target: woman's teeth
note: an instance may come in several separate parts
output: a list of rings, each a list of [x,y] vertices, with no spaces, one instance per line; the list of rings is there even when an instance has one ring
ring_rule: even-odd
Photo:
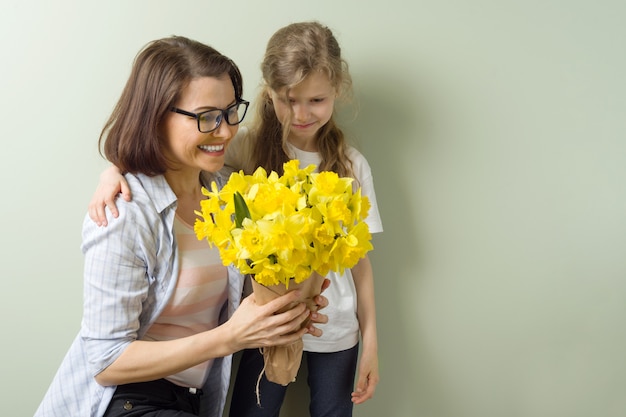
[[[199,145],[199,148],[207,152],[218,152],[223,150],[224,149],[224,145],[222,144],[220,145]]]

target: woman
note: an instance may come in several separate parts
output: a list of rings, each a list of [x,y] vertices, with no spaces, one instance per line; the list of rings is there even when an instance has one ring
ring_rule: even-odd
[[[200,210],[201,187],[222,179],[215,173],[224,165],[224,153],[245,114],[248,104],[242,97],[242,80],[239,70],[232,61],[212,48],[180,36],[152,41],[136,57],[128,82],[100,137],[106,158],[123,170],[134,199],[118,205],[119,217],[103,229],[87,218],[83,225],[84,279],[84,314],[80,332],[72,345],[35,416],[135,416],[150,415],[169,416],[222,415],[230,374],[230,355],[242,349],[292,343],[306,333],[321,334],[315,327],[299,329],[301,323],[311,316],[315,322],[326,322],[325,315],[310,313],[302,303],[284,313],[275,313],[298,298],[295,291],[262,306],[256,304],[252,295],[240,304],[243,277],[220,263],[218,251],[193,236],[194,210]],[[325,307],[327,300],[320,296],[315,301]]]

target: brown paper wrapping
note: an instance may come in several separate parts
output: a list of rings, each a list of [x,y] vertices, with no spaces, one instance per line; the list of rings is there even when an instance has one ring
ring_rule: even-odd
[[[303,348],[303,341],[301,339],[289,345],[266,347],[261,349],[264,357],[264,371],[268,380],[275,383],[285,386],[294,381],[301,363]],[[264,286],[258,283],[253,279],[251,280],[256,302],[261,305],[265,304],[281,295],[293,290],[298,289],[303,293],[298,302],[288,305],[279,312],[287,311],[296,305],[301,302],[305,302],[310,310],[315,311],[317,307],[313,300],[314,297],[320,294],[324,277],[314,271],[310,277],[302,282],[297,284],[292,280],[289,285],[288,289],[282,284],[270,286]],[[309,320],[303,322],[301,328],[309,325]]]

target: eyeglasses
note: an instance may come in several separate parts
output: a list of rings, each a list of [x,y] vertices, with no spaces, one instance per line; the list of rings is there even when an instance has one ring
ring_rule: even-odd
[[[189,112],[175,107],[169,108],[173,112],[188,116],[197,119],[198,130],[203,133],[208,133],[218,129],[224,119],[227,124],[232,126],[237,125],[243,121],[250,102],[244,100],[240,100],[225,109],[214,109],[196,113]]]

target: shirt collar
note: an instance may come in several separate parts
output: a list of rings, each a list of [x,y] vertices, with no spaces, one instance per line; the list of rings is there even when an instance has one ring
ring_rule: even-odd
[[[148,196],[153,203],[158,212],[160,213],[177,202],[177,198],[163,175],[152,176],[148,176],[144,174],[137,174],[137,177],[143,185]],[[212,173],[203,171],[200,178],[201,178],[202,185],[209,189],[213,181],[217,182],[218,188],[221,188],[223,181],[220,173]]]

